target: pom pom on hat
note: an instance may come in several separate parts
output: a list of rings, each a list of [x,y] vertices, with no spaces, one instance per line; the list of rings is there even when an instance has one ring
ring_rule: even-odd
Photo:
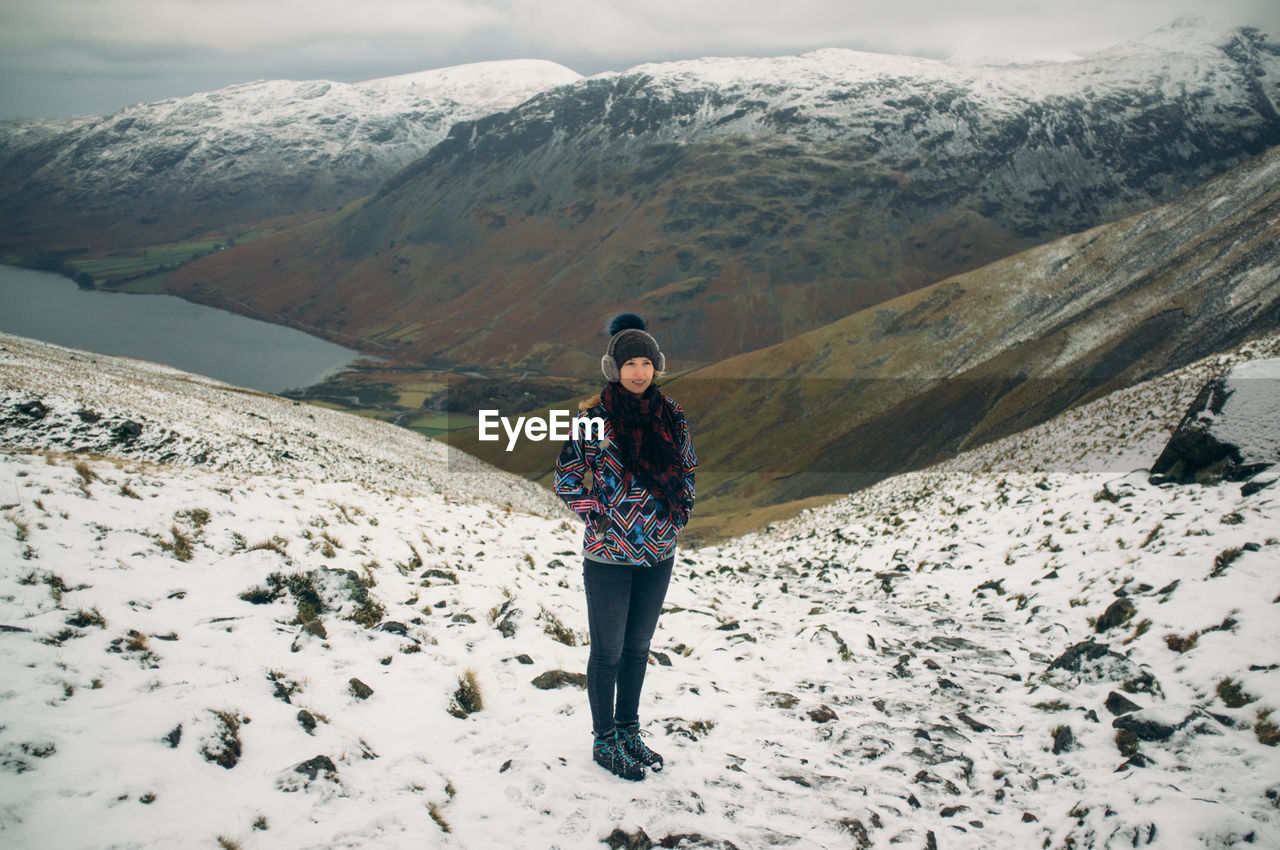
[[[623,330],[632,329],[643,331],[647,331],[647,323],[643,318],[634,313],[625,313],[615,316],[608,324],[607,329],[607,333],[611,338]]]

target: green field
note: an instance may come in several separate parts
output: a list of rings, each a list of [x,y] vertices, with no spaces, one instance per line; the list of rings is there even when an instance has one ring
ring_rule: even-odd
[[[175,268],[227,246],[252,240],[268,235],[268,231],[251,231],[232,238],[212,238],[159,245],[135,251],[113,255],[70,260],[66,263],[77,272],[87,273],[99,281],[108,283],[136,278]]]
[[[454,431],[472,429],[478,427],[478,419],[473,416],[454,414],[437,414],[430,416],[419,417],[408,424],[408,428],[433,438]]]

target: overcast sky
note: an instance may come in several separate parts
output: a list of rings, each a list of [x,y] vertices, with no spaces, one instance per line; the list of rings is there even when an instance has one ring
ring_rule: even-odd
[[[1028,58],[1082,54],[1143,35],[1187,14],[1218,26],[1253,25],[1280,41],[1280,3],[1275,0],[1053,0],[747,0],[0,0],[0,118],[107,113],[131,104],[267,78],[355,81],[475,61],[526,58],[550,59],[587,75],[648,62],[716,55],[784,55],[825,46],[934,57]]]

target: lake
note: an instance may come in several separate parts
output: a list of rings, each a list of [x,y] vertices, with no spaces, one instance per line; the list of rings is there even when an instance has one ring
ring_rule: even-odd
[[[166,295],[142,295],[85,290],[61,275],[0,265],[0,331],[78,349],[157,362],[235,385],[275,393],[309,386],[346,367],[361,354],[294,329],[249,318]]]

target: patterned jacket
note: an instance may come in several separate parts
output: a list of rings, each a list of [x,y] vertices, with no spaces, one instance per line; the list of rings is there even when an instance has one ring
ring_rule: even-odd
[[[625,471],[620,453],[612,441],[613,429],[603,407],[597,406],[581,415],[605,419],[604,439],[568,439],[555,463],[555,493],[586,523],[583,546],[586,554],[597,559],[651,566],[672,556],[683,524],[669,515],[664,505],[630,474]],[[697,464],[683,410],[672,400],[678,426],[677,441],[681,448],[681,461],[688,497],[685,509],[691,511],[694,497],[694,470]],[[589,470],[592,481],[588,490],[586,477]]]

